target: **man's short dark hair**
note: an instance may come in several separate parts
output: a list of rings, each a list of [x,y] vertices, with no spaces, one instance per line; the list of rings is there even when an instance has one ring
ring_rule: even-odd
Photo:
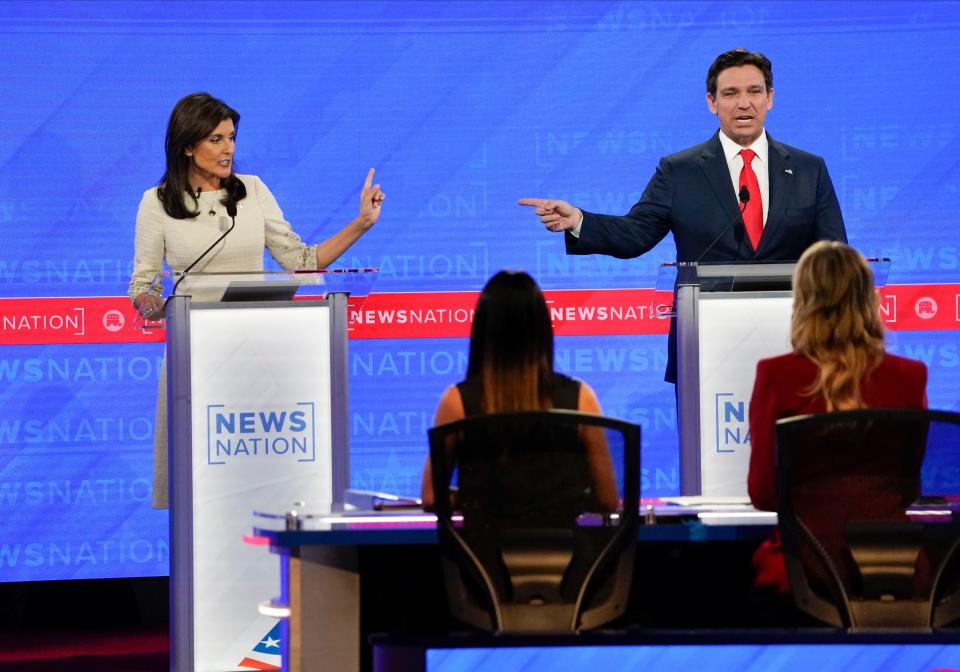
[[[728,68],[752,65],[760,69],[763,74],[767,91],[770,91],[773,87],[772,65],[769,59],[760,52],[750,52],[742,48],[738,48],[720,54],[711,65],[708,71],[706,80],[707,92],[716,99],[718,74]]]

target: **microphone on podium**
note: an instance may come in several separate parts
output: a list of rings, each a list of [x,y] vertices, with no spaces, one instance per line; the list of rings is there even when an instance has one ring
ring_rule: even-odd
[[[742,223],[745,210],[750,199],[750,193],[746,185],[740,187],[738,196],[741,206],[738,214],[703,251],[694,262],[699,263],[703,258],[729,230],[738,223]],[[742,228],[737,228],[735,234],[738,244],[742,242],[744,231]]]

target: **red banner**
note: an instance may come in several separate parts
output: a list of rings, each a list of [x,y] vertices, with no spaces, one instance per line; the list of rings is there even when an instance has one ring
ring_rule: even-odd
[[[85,297],[59,298],[38,298],[0,299],[0,345],[31,344],[127,343],[165,341],[164,328],[150,330],[142,328],[143,322],[127,297]]]
[[[73,298],[42,298],[0,299],[0,345],[161,342],[166,339],[162,325],[144,324],[126,297],[77,297]],[[383,293],[349,299],[349,337],[355,339],[468,337],[478,292],[426,292],[422,293]],[[545,292],[556,335],[621,335],[666,333],[670,325],[667,316],[672,300],[672,293],[650,289],[617,289],[613,290],[558,290]],[[881,315],[888,330],[960,330],[960,284],[893,285],[880,289]]]
[[[917,285],[891,285],[880,289],[880,309],[884,324],[891,331],[960,330],[960,284],[919,284]]]
[[[411,338],[468,337],[479,292],[421,293],[376,294],[351,300],[349,311],[350,338]],[[669,326],[668,314],[672,300],[672,293],[646,289],[623,290],[561,290],[544,292],[556,335],[590,335],[667,333]]]
[[[478,292],[435,292],[431,293],[395,293],[373,294],[366,297],[350,297],[348,309],[348,331],[350,338],[408,338],[459,337],[469,335]]]

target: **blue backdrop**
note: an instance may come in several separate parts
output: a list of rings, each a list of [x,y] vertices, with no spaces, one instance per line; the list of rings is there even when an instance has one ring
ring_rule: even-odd
[[[352,217],[365,171],[373,165],[387,195],[381,221],[337,265],[381,267],[376,291],[476,290],[500,267],[526,268],[547,288],[654,287],[658,264],[674,256],[670,238],[642,259],[567,258],[560,237],[546,233],[531,212],[514,205],[521,196],[558,197],[594,211],[624,213],[638,197],[661,155],[704,141],[717,129],[704,101],[706,67],[719,52],[738,46],[765,52],[773,60],[776,98],[766,124],[775,138],[823,155],[834,179],[852,243],[867,254],[893,257],[890,283],[946,283],[960,280],[955,214],[960,197],[958,118],[954,101],[960,86],[960,5],[952,3],[450,2],[0,3],[0,297],[125,296],[131,266],[134,219],[140,197],[163,173],[163,138],[169,109],[186,92],[208,90],[241,111],[237,171],[261,175],[302,237],[319,241]],[[166,513],[149,509],[153,409],[162,345],[4,346],[0,359],[0,581],[165,574],[168,553]],[[462,339],[353,340],[350,353],[352,485],[409,494],[417,493],[428,428],[440,390],[464,375],[466,342]],[[592,383],[607,413],[643,424],[644,496],[670,495],[679,491],[673,389],[661,382],[666,349],[663,335],[558,338],[559,367]],[[890,348],[929,363],[931,406],[956,409],[960,404],[956,332],[891,332]]]

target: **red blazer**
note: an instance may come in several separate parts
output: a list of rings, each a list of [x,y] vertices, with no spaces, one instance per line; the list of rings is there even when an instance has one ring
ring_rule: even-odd
[[[753,505],[760,510],[776,510],[776,482],[774,462],[775,422],[781,418],[825,412],[826,408],[822,396],[808,396],[803,393],[814,381],[818,373],[816,365],[805,357],[790,353],[758,362],[756,378],[749,411],[751,451],[748,479],[748,490]],[[866,406],[874,408],[923,408],[927,406],[925,390],[928,371],[923,363],[887,353],[878,368],[871,373],[861,386],[861,392]],[[779,532],[775,533],[759,547],[752,559],[756,574],[754,588],[789,594],[790,589],[780,545]]]

